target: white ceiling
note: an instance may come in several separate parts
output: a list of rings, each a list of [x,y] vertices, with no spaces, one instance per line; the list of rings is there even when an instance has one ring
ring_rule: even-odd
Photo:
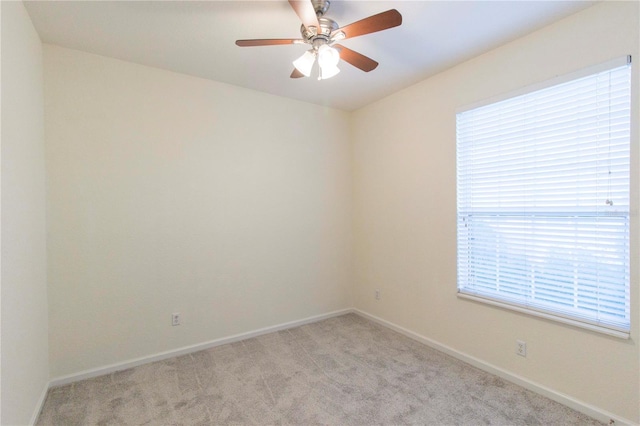
[[[594,1],[395,1],[332,0],[328,15],[342,26],[395,7],[403,16],[403,24],[399,27],[343,41],[342,44],[379,62],[379,67],[367,74],[341,61],[341,73],[331,79],[319,81],[314,78],[291,79],[292,62],[306,50],[306,45],[290,45],[259,47],[236,47],[235,39],[272,38],[299,38],[300,21],[287,2],[282,1],[26,1],[26,7],[43,42],[62,46],[231,84],[304,101],[346,110],[354,110],[462,62],[592,5]]]

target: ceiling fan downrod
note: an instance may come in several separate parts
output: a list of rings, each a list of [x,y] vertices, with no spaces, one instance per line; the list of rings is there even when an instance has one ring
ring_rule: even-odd
[[[311,2],[318,17],[322,17],[328,10],[330,6],[330,1],[328,0],[312,0]]]

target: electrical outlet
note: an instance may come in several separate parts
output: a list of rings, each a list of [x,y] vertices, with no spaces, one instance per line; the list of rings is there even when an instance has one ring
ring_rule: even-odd
[[[375,298],[376,300],[380,300],[380,291],[381,290],[377,289],[375,291]]]
[[[173,313],[171,317],[172,319],[172,326],[177,326],[181,324],[181,318],[180,313]]]
[[[516,343],[516,354],[522,356],[522,357],[526,357],[527,355],[526,342],[519,340],[517,340]]]

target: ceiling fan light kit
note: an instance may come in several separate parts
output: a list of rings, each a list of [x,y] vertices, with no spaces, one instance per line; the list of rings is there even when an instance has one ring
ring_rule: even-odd
[[[369,72],[378,66],[377,62],[359,53],[337,44],[338,41],[388,29],[398,26],[402,23],[402,16],[397,10],[393,9],[374,15],[343,27],[339,27],[335,21],[324,16],[330,5],[329,0],[288,0],[290,4],[302,22],[300,30],[301,39],[265,39],[237,40],[235,44],[241,47],[293,44],[307,44],[312,47],[292,63],[295,67],[290,78],[310,77],[315,61],[318,61],[318,80],[328,79],[338,74],[340,70],[337,65],[341,59],[365,72]]]

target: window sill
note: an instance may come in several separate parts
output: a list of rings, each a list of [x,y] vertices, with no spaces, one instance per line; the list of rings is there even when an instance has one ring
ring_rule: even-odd
[[[466,293],[458,292],[458,297],[464,299],[470,300],[529,315],[549,320],[600,333],[622,339],[630,339],[630,333],[588,323],[568,318],[518,306],[500,301]]]

